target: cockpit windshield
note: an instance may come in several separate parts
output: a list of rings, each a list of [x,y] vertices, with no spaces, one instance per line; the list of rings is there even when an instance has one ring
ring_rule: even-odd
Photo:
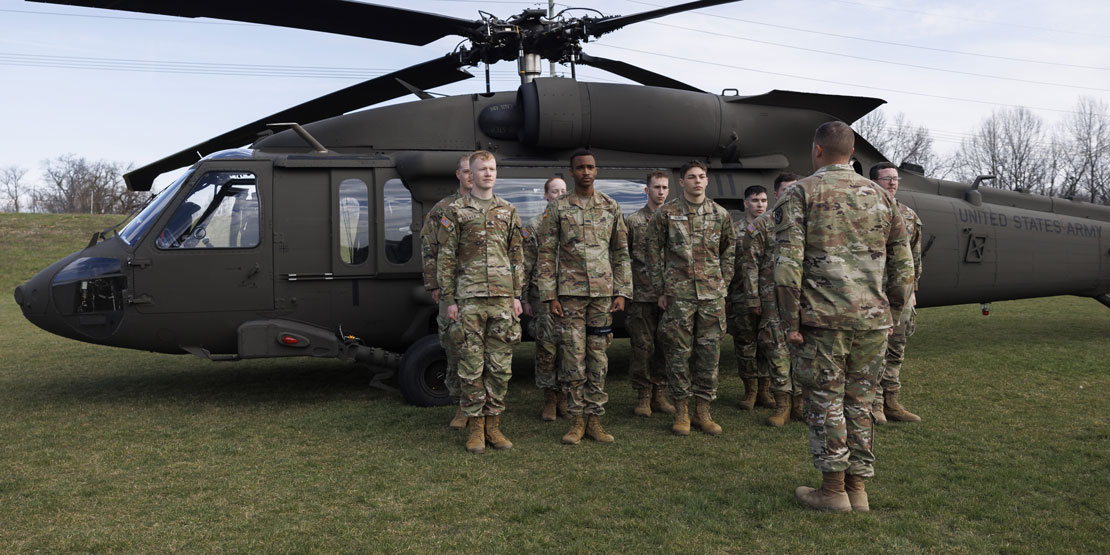
[[[174,197],[181,186],[191,175],[195,171],[191,168],[155,197],[151,203],[130,221],[119,231],[118,236],[129,245],[134,245],[137,240],[141,238],[169,202]]]

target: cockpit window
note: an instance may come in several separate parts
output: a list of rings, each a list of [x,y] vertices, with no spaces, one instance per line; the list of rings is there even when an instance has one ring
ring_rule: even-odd
[[[159,249],[232,248],[249,248],[259,245],[260,209],[255,175],[249,172],[229,171],[212,171],[206,173],[199,179],[187,198],[177,209],[168,223],[155,240]]]
[[[157,195],[152,202],[122,228],[118,235],[127,244],[132,245],[141,237],[157,218],[164,208],[175,195],[182,185],[192,174],[194,170],[190,169],[179,178]]]

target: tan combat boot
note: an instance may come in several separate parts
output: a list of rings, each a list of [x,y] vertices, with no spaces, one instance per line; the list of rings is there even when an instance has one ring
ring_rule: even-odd
[[[849,499],[852,511],[859,512],[869,512],[868,496],[865,490],[863,476],[847,474],[845,476],[844,487]]]
[[[541,412],[541,420],[546,421],[556,421],[557,403],[557,392],[553,389],[544,389],[544,406]]]
[[[752,410],[755,406],[757,394],[757,379],[751,378],[744,378],[743,382],[745,389],[745,395],[739,405],[739,410]]]
[[[892,421],[901,422],[920,422],[921,418],[905,409],[898,401],[898,391],[892,392],[886,391],[884,394],[884,401],[885,405],[884,412],[887,419]]]
[[[791,420],[794,421],[805,422],[804,403],[803,395],[797,394],[792,397],[791,416]]]
[[[607,433],[602,427],[600,419],[600,415],[596,415],[590,414],[587,418],[585,433],[586,436],[600,443],[612,443],[616,440],[612,435]]]
[[[674,421],[672,427],[672,432],[677,435],[686,436],[690,434],[691,423],[688,411],[688,398],[675,401],[675,408]]]
[[[774,392],[775,405],[774,412],[766,421],[769,426],[776,427],[784,426],[790,418],[790,395],[786,392]]]
[[[675,415],[675,408],[667,399],[665,395],[665,387],[657,385],[652,387],[652,396],[650,406],[650,408],[654,411],[670,415]]]
[[[487,415],[485,418],[485,439],[491,446],[498,450],[511,449],[513,445],[509,439],[499,430],[499,415]]]
[[[807,507],[818,510],[838,512],[850,512],[852,508],[851,503],[845,489],[845,472],[824,472],[822,484],[819,489],[802,486],[797,488],[795,493],[798,501]]]
[[[872,405],[871,410],[875,424],[878,425],[884,425],[888,423],[884,410],[884,403],[883,398],[879,396]]]
[[[775,401],[770,391],[770,378],[758,378],[758,390],[756,402],[756,406],[767,408],[775,408]]]
[[[469,433],[468,438],[465,444],[467,451],[471,453],[484,453],[486,440],[485,433],[485,417],[480,416],[476,417],[468,417],[468,423]]]
[[[581,440],[585,431],[585,426],[583,416],[580,414],[570,416],[572,424],[570,429],[562,438],[562,443],[570,445],[577,445]]]
[[[712,420],[709,408],[710,402],[701,398],[695,398],[695,412],[691,419],[691,425],[710,435],[720,435],[722,432],[722,428]]]
[[[572,418],[567,407],[567,396],[565,392],[557,391],[556,401],[557,413],[558,417],[566,419],[570,419]]]
[[[638,403],[634,409],[634,415],[648,417],[652,415],[651,403],[651,390],[647,388],[637,390]]]
[[[467,418],[460,405],[458,404],[456,412],[449,424],[449,428],[456,430],[461,430],[466,428],[468,423]]]

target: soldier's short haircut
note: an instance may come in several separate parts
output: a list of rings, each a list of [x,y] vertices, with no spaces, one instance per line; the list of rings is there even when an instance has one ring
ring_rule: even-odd
[[[468,160],[470,164],[477,160],[492,160],[496,161],[496,159],[492,153],[488,151],[484,150],[478,150],[469,155]]]
[[[767,192],[766,188],[760,185],[751,185],[745,189],[744,194],[744,198],[747,199],[754,195],[761,194],[766,194]]]
[[[652,179],[663,179],[669,182],[670,178],[670,174],[668,172],[658,171],[653,171],[647,174],[646,178],[645,185],[650,186]]]
[[[782,183],[786,183],[796,181],[797,181],[801,178],[797,174],[790,172],[782,172],[775,178],[774,183],[774,191],[779,192]]]
[[[841,121],[830,121],[819,126],[816,131],[813,142],[834,158],[844,158],[850,156],[854,149],[854,131],[845,123]]]
[[[549,187],[552,182],[556,180],[562,180],[562,178],[558,176],[554,176],[547,179],[544,184],[544,194],[547,195],[549,191]]]
[[[578,157],[587,156],[594,157],[596,163],[596,157],[594,153],[588,149],[582,148],[577,150],[571,155],[569,159],[570,166],[573,170],[574,164],[574,160]]]
[[[685,179],[687,172],[691,169],[696,167],[701,169],[707,172],[707,168],[705,164],[699,160],[690,160],[681,166],[679,174],[681,179]]]
[[[466,153],[468,154],[464,154],[459,158],[458,162],[465,162],[469,164],[471,153]]]
[[[869,171],[869,177],[872,181],[876,181],[879,176],[879,171],[885,169],[899,169],[893,163],[886,161],[875,164],[871,167]]]

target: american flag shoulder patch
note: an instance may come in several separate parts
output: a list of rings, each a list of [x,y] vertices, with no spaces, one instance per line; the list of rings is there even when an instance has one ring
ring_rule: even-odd
[[[749,223],[747,226],[747,231],[750,233],[754,233],[756,230],[753,224]]]
[[[449,229],[451,228],[451,222],[446,216],[442,216],[440,220],[441,225],[446,228]]]

